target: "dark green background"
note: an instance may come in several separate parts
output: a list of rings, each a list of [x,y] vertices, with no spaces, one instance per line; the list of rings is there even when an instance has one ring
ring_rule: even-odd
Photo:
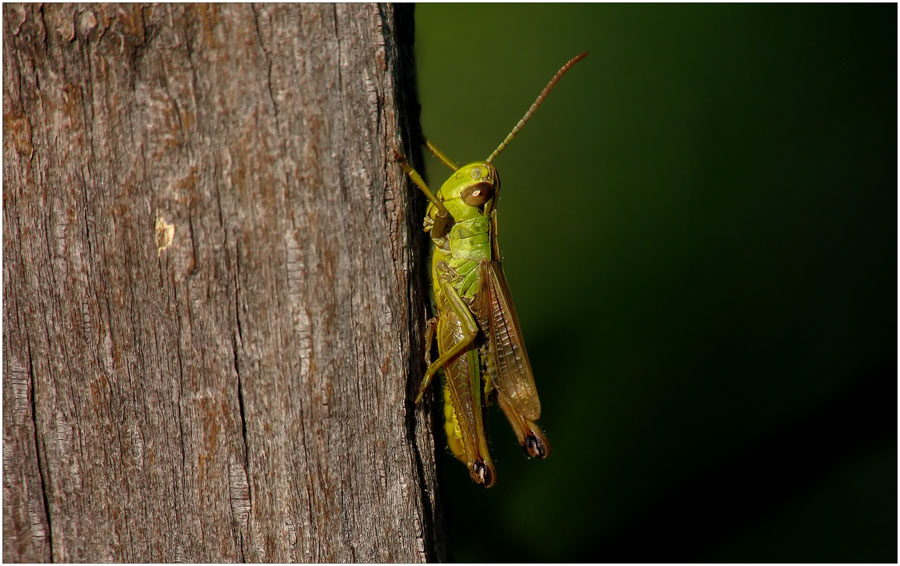
[[[897,285],[896,5],[417,5],[416,56],[423,131],[459,163],[487,158],[561,64],[582,50],[592,54],[567,75],[527,127],[495,163],[503,180],[499,222],[505,264],[543,401],[542,424],[551,439],[554,454],[544,462],[527,461],[498,410],[491,408],[489,422],[499,483],[489,491],[472,484],[464,467],[446,454],[442,472],[450,560],[472,561],[896,561]],[[449,172],[429,157],[426,174],[435,189]]]

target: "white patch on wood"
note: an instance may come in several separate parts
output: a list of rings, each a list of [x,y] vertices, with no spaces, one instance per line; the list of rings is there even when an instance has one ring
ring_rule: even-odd
[[[155,239],[157,247],[158,257],[160,256],[161,252],[169,247],[173,243],[175,229],[174,225],[166,222],[161,216],[157,216],[155,226]]]
[[[76,15],[78,32],[81,37],[86,37],[94,30],[97,25],[97,19],[92,10],[87,10]],[[74,36],[74,29],[71,34]]]

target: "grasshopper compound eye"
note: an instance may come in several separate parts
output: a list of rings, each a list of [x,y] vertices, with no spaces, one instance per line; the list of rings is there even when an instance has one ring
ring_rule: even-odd
[[[484,181],[476,183],[467,187],[461,192],[460,196],[464,203],[470,206],[475,207],[481,206],[493,197],[494,193],[494,187],[492,183]]]

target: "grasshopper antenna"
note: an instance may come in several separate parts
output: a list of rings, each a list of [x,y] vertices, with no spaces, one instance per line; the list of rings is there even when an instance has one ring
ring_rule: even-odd
[[[568,70],[578,62],[587,56],[588,52],[584,52],[575,56],[560,68],[558,72],[554,75],[535,100],[525,114],[503,141],[486,160],[487,163],[491,163],[518,133],[532,116],[561,78]]]

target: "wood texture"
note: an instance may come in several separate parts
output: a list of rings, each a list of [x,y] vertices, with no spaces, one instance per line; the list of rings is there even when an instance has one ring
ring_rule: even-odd
[[[415,106],[411,75],[412,10],[374,5],[5,5],[3,9],[3,294],[3,557],[5,561],[419,561],[442,557],[436,548],[434,450],[429,420],[409,402],[422,369],[423,298],[420,204],[391,158],[391,147],[407,148],[411,119],[397,108]]]

